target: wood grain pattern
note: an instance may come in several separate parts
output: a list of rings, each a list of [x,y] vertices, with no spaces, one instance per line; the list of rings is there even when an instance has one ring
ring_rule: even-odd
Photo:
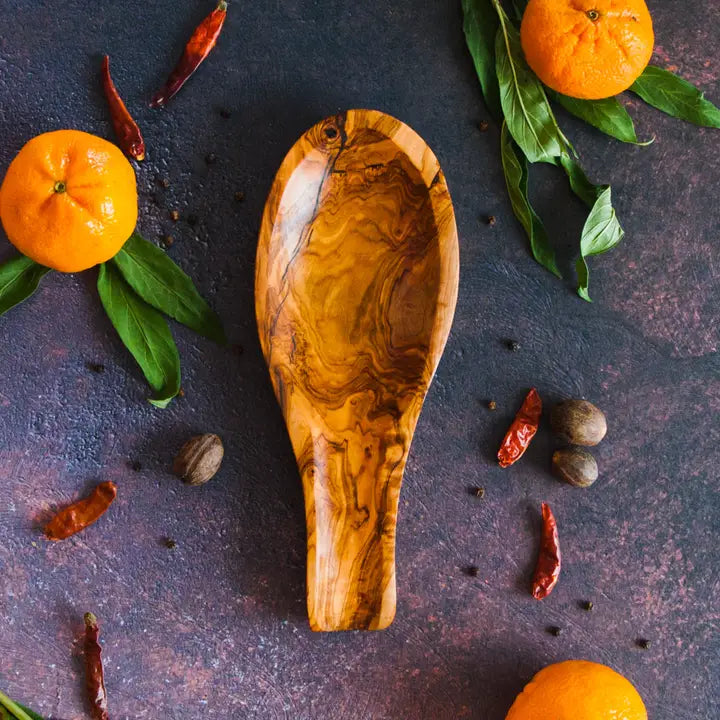
[[[453,205],[438,161],[423,140],[405,124],[378,111],[352,110],[315,125],[293,146],[279,169],[264,211],[256,263],[256,313],[261,343],[296,456],[304,488],[308,547],[307,587],[310,624],[314,630],[380,629],[390,625],[395,613],[395,534],[400,486],[409,448],[423,401],[447,339],[455,307],[458,279],[458,247]]]

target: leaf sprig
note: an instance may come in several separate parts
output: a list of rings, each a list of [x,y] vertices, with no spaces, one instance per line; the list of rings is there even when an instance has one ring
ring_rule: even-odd
[[[542,162],[556,165],[565,171],[572,191],[590,208],[580,239],[580,256],[577,262],[578,296],[590,302],[588,258],[608,251],[622,240],[624,233],[612,204],[610,185],[595,185],[587,177],[570,142],[559,127],[550,103],[554,101],[570,113],[604,133],[620,141],[645,146],[654,140],[638,141],[632,117],[617,99],[585,100],[564,96],[544,86],[525,61],[516,25],[504,10],[501,0],[462,0],[465,38],[479,78],[485,101],[491,113],[502,121],[501,144],[502,164],[513,211],[528,236],[533,257],[550,272],[561,277],[549,237],[541,219],[531,205],[528,193],[529,170],[532,163]],[[701,126],[720,128],[720,110],[703,96],[701,91],[669,71],[650,65],[629,89],[650,105],[670,115]],[[519,21],[527,4],[525,0],[512,0],[511,6],[514,17]]]
[[[204,336],[221,344],[227,342],[220,319],[198,292],[190,278],[161,250],[135,232],[115,257],[100,265],[97,286],[102,305],[125,346],[132,354],[155,393],[149,401],[157,407],[165,408],[180,391],[181,374],[179,353],[163,313]],[[49,269],[20,254],[0,266],[0,315],[31,296]]]
[[[14,701],[4,693],[0,691],[0,720],[44,720],[41,716],[28,708]]]

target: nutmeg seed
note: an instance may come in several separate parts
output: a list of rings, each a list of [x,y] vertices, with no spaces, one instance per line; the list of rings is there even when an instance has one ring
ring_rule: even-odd
[[[554,475],[573,486],[585,488],[591,486],[598,478],[598,465],[592,454],[582,448],[576,447],[571,447],[558,450],[552,456],[552,469]]]
[[[598,444],[604,437],[607,431],[607,425],[605,416],[601,410],[586,400],[570,399],[555,405],[552,410],[550,420],[553,431],[563,440],[574,445],[593,446]]]
[[[220,437],[214,434],[204,434],[193,437],[184,444],[175,458],[173,465],[173,472],[185,482],[190,485],[201,485],[209,481],[219,470],[224,454],[224,448]]]

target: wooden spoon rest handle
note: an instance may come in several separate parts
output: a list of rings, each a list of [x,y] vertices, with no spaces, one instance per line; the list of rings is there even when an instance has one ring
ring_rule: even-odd
[[[308,547],[308,604],[311,628],[326,631],[385,628],[393,621],[396,602],[395,566],[395,540],[399,491],[407,453],[407,441],[398,434],[390,440],[369,434],[363,437],[351,436],[341,443],[328,443],[322,436],[314,441],[312,459],[300,468],[304,484]]]

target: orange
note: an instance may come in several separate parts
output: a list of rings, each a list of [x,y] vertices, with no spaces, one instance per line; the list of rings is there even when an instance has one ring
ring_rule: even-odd
[[[137,220],[137,190],[134,170],[119,148],[104,139],[77,130],[60,130],[39,135],[27,143],[11,163],[0,189],[0,219],[9,239],[19,251],[42,265],[64,272],[74,272],[84,270],[113,257],[132,234]]]
[[[540,80],[553,90],[572,97],[586,99],[602,99],[618,94],[632,85],[649,63],[653,51],[654,35],[651,16],[644,0],[529,0],[521,25],[521,43],[528,63]]]
[[[647,720],[647,713],[640,695],[628,680],[607,666],[583,660],[570,660],[548,666],[540,671],[517,697],[505,720]]]

